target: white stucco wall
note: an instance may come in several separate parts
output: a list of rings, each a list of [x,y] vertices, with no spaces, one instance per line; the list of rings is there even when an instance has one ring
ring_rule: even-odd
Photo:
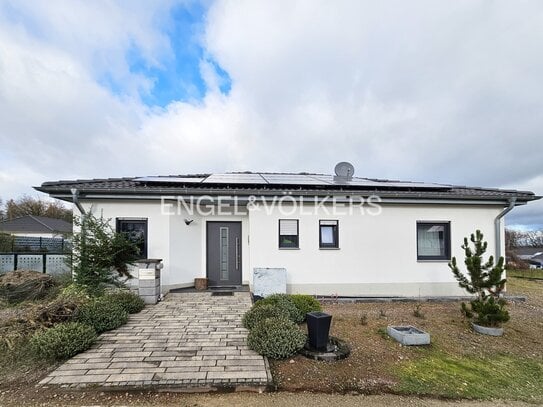
[[[269,215],[264,209],[254,209],[245,214],[238,215],[202,216],[190,214],[174,205],[170,215],[162,213],[160,201],[95,200],[92,205],[92,213],[112,219],[114,228],[117,217],[148,218],[148,258],[163,258],[164,265],[162,280],[163,290],[192,285],[194,277],[206,277],[206,221],[242,221],[242,280],[244,284],[252,283],[252,270],[256,267],[278,267],[287,269],[287,285],[289,292],[325,295],[376,296],[463,295],[445,261],[417,262],[416,237],[416,221],[450,221],[452,253],[463,265],[463,252],[460,248],[464,236],[468,236],[478,228],[484,233],[489,245],[488,254],[494,254],[494,219],[503,208],[484,206],[419,205],[383,205],[383,212],[377,216],[355,214],[335,216],[326,213],[322,207],[317,214],[302,214],[299,209],[295,214],[285,215],[274,209]],[[296,250],[278,249],[278,221],[281,217],[299,219],[300,248]],[[339,219],[339,249],[319,250],[319,219]],[[184,221],[185,217],[194,221],[187,226]],[[83,201],[84,208],[89,209],[91,203]]]
[[[139,201],[113,200],[95,200],[91,202],[81,201],[86,211],[90,211],[96,216],[101,216],[111,220],[111,224],[114,229],[117,218],[148,218],[148,249],[147,258],[162,258],[164,266],[161,274],[163,291],[173,288],[192,286],[196,277],[206,277],[206,221],[240,221],[242,225],[242,284],[249,284],[250,274],[248,224],[248,214],[201,216],[196,213],[188,213],[186,209],[173,202],[170,207],[162,208],[160,200]],[[186,225],[184,219],[192,219],[191,225]]]
[[[464,237],[468,236],[478,228],[483,232],[488,243],[488,254],[494,254],[494,220],[502,208],[481,206],[409,205],[383,205],[381,214],[377,216],[363,215],[332,216],[323,209],[316,214],[302,214],[301,210],[292,215],[281,215],[277,209],[270,215],[262,208],[250,212],[251,256],[251,267],[279,267],[287,269],[287,283],[289,292],[324,295],[404,296],[465,295],[455,281],[446,261],[417,261],[416,221],[449,221],[451,225],[451,252],[462,266],[464,257],[461,245]],[[299,218],[299,249],[278,249],[278,221],[282,218]],[[339,219],[339,249],[319,249],[319,219]]]

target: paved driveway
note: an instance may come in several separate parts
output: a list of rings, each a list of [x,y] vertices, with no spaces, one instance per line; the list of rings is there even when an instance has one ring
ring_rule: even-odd
[[[77,355],[62,365],[42,381],[41,385],[59,385],[67,387],[103,386],[117,388],[123,386],[127,388],[164,386],[169,387],[205,387],[210,388],[230,386],[235,387],[239,386],[264,387],[272,381],[267,360],[248,348],[246,342],[247,332],[241,325],[242,314],[252,306],[249,292],[236,292],[231,296],[212,296],[210,292],[169,294],[164,301],[154,306],[147,306],[140,314],[131,315],[127,324],[115,330],[102,334],[95,345],[87,351]]]

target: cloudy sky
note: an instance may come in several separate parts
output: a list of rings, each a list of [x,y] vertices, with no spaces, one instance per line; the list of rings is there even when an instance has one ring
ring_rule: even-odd
[[[18,1],[0,0],[0,197],[5,199],[32,192],[31,186],[47,180],[253,170],[266,171],[310,171],[331,173],[336,162],[346,160],[354,163],[357,176],[440,182],[466,185],[526,189],[543,195],[543,2],[539,0],[371,1],[130,1]],[[509,225],[543,225],[543,203],[514,210],[508,218]]]

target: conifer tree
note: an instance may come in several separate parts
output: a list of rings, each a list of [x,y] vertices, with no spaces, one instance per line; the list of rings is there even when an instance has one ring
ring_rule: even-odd
[[[99,293],[108,285],[119,285],[118,277],[122,276],[131,278],[128,268],[138,257],[139,251],[137,244],[129,240],[124,234],[114,232],[108,219],[98,218],[89,214],[74,218],[74,223],[79,230],[72,238],[73,254],[67,261],[72,270],[75,283],[87,287],[91,293]]]
[[[467,275],[460,271],[454,256],[449,265],[460,287],[464,289],[470,294],[474,294],[476,298],[470,302],[470,308],[462,302],[462,311],[469,319],[473,318],[478,325],[496,327],[509,320],[509,314],[505,308],[506,302],[500,295],[505,287],[506,280],[503,276],[504,272],[504,258],[500,257],[498,262],[494,265],[494,257],[490,255],[486,263],[483,258],[488,246],[481,231],[477,230],[475,234],[470,235],[471,246],[466,237],[462,246],[465,254],[464,263],[467,269]]]

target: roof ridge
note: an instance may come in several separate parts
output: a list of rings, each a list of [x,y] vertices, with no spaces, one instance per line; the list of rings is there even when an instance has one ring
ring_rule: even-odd
[[[32,215],[27,215],[30,217],[47,228],[48,229],[54,232],[54,229],[48,225],[37,218],[36,216]]]

